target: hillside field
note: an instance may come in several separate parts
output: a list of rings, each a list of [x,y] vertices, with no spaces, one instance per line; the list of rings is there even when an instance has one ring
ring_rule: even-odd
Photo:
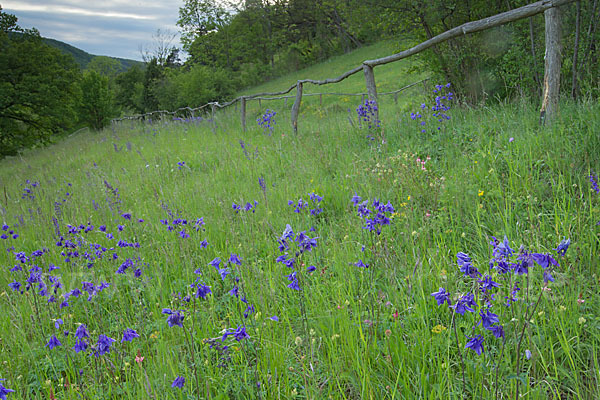
[[[57,144],[0,161],[0,308],[0,384],[7,399],[228,399],[256,398],[273,399],[586,399],[599,398],[600,298],[600,193],[597,182],[600,165],[600,108],[596,102],[564,103],[553,126],[539,127],[537,105],[524,100],[473,109],[456,101],[446,82],[428,81],[380,101],[380,125],[367,109],[362,120],[356,116],[361,97],[312,97],[303,99],[298,136],[292,133],[288,114],[292,101],[249,102],[248,131],[243,134],[238,111],[233,108],[217,113],[215,132],[209,119],[186,121],[122,122],[100,132],[80,132]],[[374,51],[379,57],[394,51],[394,44],[382,43],[350,55],[251,91],[279,90],[300,77],[328,78],[352,68]],[[380,91],[393,90],[429,77],[415,61],[374,70]],[[364,92],[362,73],[335,88],[307,88],[307,92]],[[276,113],[264,129],[255,122],[268,108]]]

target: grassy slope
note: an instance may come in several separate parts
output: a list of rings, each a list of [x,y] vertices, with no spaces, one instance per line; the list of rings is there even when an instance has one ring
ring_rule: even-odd
[[[276,104],[278,122],[272,136],[266,136],[250,121],[248,133],[242,134],[238,116],[233,110],[219,114],[217,136],[206,122],[195,125],[123,125],[103,132],[78,134],[57,145],[0,162],[1,218],[21,235],[0,244],[28,254],[44,246],[51,250],[36,262],[46,270],[50,262],[59,266],[65,293],[85,281],[112,283],[91,302],[72,298],[68,308],[42,304],[37,314],[33,295],[20,295],[6,286],[15,279],[24,283],[25,273],[7,271],[16,262],[11,254],[1,251],[0,302],[9,318],[0,319],[1,352],[0,377],[23,397],[45,398],[51,385],[60,398],[76,398],[79,392],[92,398],[147,398],[149,390],[159,398],[191,396],[196,387],[183,329],[167,327],[162,308],[192,308],[171,295],[188,291],[198,267],[214,293],[186,313],[185,327],[194,326],[201,394],[209,390],[214,398],[255,398],[254,382],[261,381],[264,398],[404,398],[461,398],[461,366],[447,307],[438,307],[430,294],[442,286],[454,293],[468,291],[473,282],[460,276],[454,255],[459,251],[467,252],[481,272],[488,272],[490,236],[508,236],[514,249],[522,243],[533,251],[551,251],[565,235],[573,242],[539,304],[520,350],[531,350],[532,360],[520,360],[528,398],[597,398],[598,393],[598,310],[599,195],[591,190],[586,175],[600,167],[600,109],[597,104],[563,105],[561,117],[551,129],[538,128],[536,108],[520,102],[481,109],[455,108],[441,132],[424,134],[408,116],[427,96],[420,88],[401,97],[397,106],[391,99],[382,101],[383,132],[373,141],[349,122],[346,109],[358,106],[353,99],[318,107],[318,102],[304,101],[299,136],[291,135],[284,103]],[[313,275],[302,273],[306,330],[299,294],[286,287],[290,270],[277,262],[277,239],[288,223],[297,232],[315,226],[319,246],[301,261],[318,269]],[[67,224],[94,224],[94,232],[75,235],[117,250],[118,261],[106,256],[89,270],[82,259],[66,264],[55,246],[53,216],[60,219],[63,235]],[[496,380],[493,367],[502,342],[479,328],[475,332],[485,335],[485,355],[464,352],[467,388],[472,398],[492,398]],[[257,313],[249,319],[250,341],[231,341],[231,361],[228,368],[216,368],[215,352],[199,342],[242,324],[244,305],[228,294],[236,273]],[[504,397],[514,397],[517,340],[524,301],[510,308],[494,305],[505,328],[507,344],[500,368],[499,388]],[[349,201],[353,193],[390,202],[397,208],[390,226],[384,226],[382,235],[369,237]],[[75,330],[79,323],[87,324],[94,344],[100,332],[117,339],[108,361],[71,352],[75,339],[58,334],[51,319],[63,318],[63,329]],[[366,49],[313,69],[312,78],[331,77],[372,56]],[[191,221],[204,216],[206,232],[185,228],[191,237],[182,239],[159,222],[172,212]],[[324,198],[320,217],[296,214],[288,204],[314,190]],[[223,281],[208,263],[216,256],[227,259],[230,253],[239,253],[244,263]],[[141,258],[142,279],[114,273],[124,259]],[[420,78],[376,71],[378,82],[396,87]],[[469,313],[456,321],[462,349],[477,319]],[[103,223],[115,237],[140,243],[140,249],[118,247],[97,230]],[[255,213],[233,213],[231,203],[260,202]],[[541,284],[541,268],[532,267],[531,298],[537,298]],[[135,328],[142,337],[121,345],[121,334],[124,328]],[[21,198],[27,179],[41,184],[33,190],[34,198]],[[183,394],[169,386],[177,374],[187,378]],[[51,351],[43,346],[55,332],[64,345]],[[513,284],[494,274],[503,287],[498,303]],[[276,89],[288,84],[285,78],[255,91]],[[130,212],[145,223],[125,221],[119,212]],[[339,90],[362,91],[359,80]],[[359,258],[372,265],[368,270],[352,266]],[[415,160],[431,156],[424,172]],[[245,158],[238,141],[243,139],[250,154]],[[141,367],[133,360],[138,351],[145,357]],[[258,186],[258,177],[266,179],[266,195]],[[201,250],[198,241],[207,238],[210,247]],[[77,386],[61,387],[61,381],[77,382]],[[527,298],[522,277],[520,298]],[[104,183],[119,189],[117,197]],[[266,319],[278,314],[280,323]],[[255,101],[254,115],[261,114]]]

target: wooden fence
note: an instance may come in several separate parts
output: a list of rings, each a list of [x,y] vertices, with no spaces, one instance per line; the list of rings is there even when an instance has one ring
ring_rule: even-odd
[[[243,130],[246,131],[246,105],[249,100],[267,100],[295,98],[291,111],[291,121],[295,134],[298,130],[298,117],[303,96],[320,96],[321,102],[323,94],[336,94],[328,93],[303,94],[303,84],[324,85],[337,83],[363,70],[367,92],[355,94],[338,94],[348,96],[366,96],[377,105],[378,97],[374,71],[375,67],[400,60],[421,52],[435,45],[457,37],[485,30],[539,14],[545,12],[545,34],[546,42],[545,65],[545,74],[540,119],[541,123],[551,119],[557,111],[561,62],[560,51],[560,13],[558,7],[574,2],[576,0],[542,0],[537,2],[483,19],[466,23],[447,31],[409,49],[386,57],[363,61],[361,65],[335,78],[320,80],[304,79],[298,81],[285,90],[241,96],[223,104],[212,102],[196,108],[185,107],[172,112],[166,111],[159,111],[113,119],[112,122],[151,118],[155,115],[176,115],[184,110],[190,112],[193,118],[195,112],[202,111],[209,106],[213,123],[213,131],[216,127],[214,115],[217,109],[225,108],[239,102]],[[421,82],[418,82],[392,92],[381,93],[378,95],[395,94]],[[297,90],[295,96],[284,96],[293,90]]]

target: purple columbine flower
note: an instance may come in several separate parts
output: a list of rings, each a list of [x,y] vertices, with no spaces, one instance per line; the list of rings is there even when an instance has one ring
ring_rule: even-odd
[[[1,382],[0,385],[0,399],[2,400],[6,400],[6,395],[14,392],[14,390],[6,388]],[[0,381],[4,381],[6,379],[0,379]]]
[[[446,301],[449,306],[450,304],[450,293],[445,290],[444,288],[440,287],[438,292],[431,293],[431,297],[432,296],[436,299],[438,306],[443,304]]]
[[[222,341],[226,340],[228,336],[233,336],[237,342],[250,337],[247,333],[245,327],[246,326],[238,326],[237,329],[230,329],[228,330],[223,334]]]
[[[51,351],[54,347],[62,346],[61,342],[57,339],[55,335],[54,334],[46,345],[47,348],[48,346]]]
[[[77,353],[87,350],[88,344],[84,339],[77,338],[76,341],[75,345],[71,348]]]
[[[125,329],[123,333],[123,337],[121,343],[125,342],[126,341],[131,341],[135,338],[137,338],[140,336],[135,330],[128,328],[126,329]]]
[[[170,316],[167,318],[167,322],[169,326],[169,327],[178,326],[183,327],[183,321],[185,317],[179,310],[174,311],[170,309],[166,308],[162,310],[163,315],[164,314],[168,314]]]
[[[570,244],[570,239],[567,238],[562,240],[555,250],[558,254],[559,255],[564,257],[568,248]]]
[[[172,383],[171,387],[174,388],[183,388],[183,387],[185,383],[185,378],[181,376],[177,376]]]
[[[495,314],[488,310],[484,311],[486,312],[480,311],[481,321],[484,328],[487,329],[491,328],[494,324],[499,322],[499,316]]]
[[[95,353],[96,357],[103,355],[107,353],[110,353],[110,350],[111,344],[116,340],[103,334],[100,334],[96,345],[96,349]]]
[[[469,348],[476,352],[480,356],[484,350],[483,346],[482,342],[483,343],[484,339],[482,335],[477,335],[472,338],[471,338],[467,336],[469,340],[466,345],[465,348]]]

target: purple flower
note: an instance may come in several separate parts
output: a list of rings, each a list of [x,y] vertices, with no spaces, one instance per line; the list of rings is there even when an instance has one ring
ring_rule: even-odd
[[[71,348],[77,353],[81,352],[86,350],[88,346],[88,343],[83,339],[78,338],[76,341],[75,345]]]
[[[171,387],[174,388],[183,388],[183,387],[185,383],[185,378],[181,376],[177,376],[172,383]]]
[[[274,315],[273,316],[268,318],[269,319],[276,322],[279,322],[279,320],[278,316]]]
[[[432,296],[436,299],[438,306],[443,304],[446,301],[449,306],[450,304],[450,293],[445,290],[445,289],[440,287],[438,292],[431,293],[431,297]]]
[[[229,259],[229,262],[233,264],[240,265],[243,263],[241,261],[237,254],[232,253]]]
[[[95,353],[96,357],[103,355],[107,353],[110,353],[110,350],[111,344],[116,340],[100,333],[97,343],[95,347]]]
[[[466,345],[465,348],[469,348],[473,350],[479,355],[481,355],[484,349],[482,344],[484,340],[483,336],[479,335],[477,335],[472,338],[471,338],[467,336],[469,340]]]
[[[233,336],[237,342],[250,337],[247,333],[245,327],[246,326],[238,326],[237,329],[230,329],[228,330],[223,334],[222,341],[226,340],[228,336]]]
[[[560,256],[565,256],[567,250],[570,244],[570,239],[563,239],[555,250]]]
[[[124,219],[129,220],[131,220],[132,215],[130,214],[132,213],[124,213],[121,215]]]
[[[54,334],[46,345],[47,348],[48,346],[51,351],[54,348],[62,345],[60,341],[57,339],[55,335]]]
[[[365,264],[360,258],[359,261],[355,263],[352,264],[354,265],[361,268],[368,268],[369,266],[369,264]]]
[[[481,292],[485,294],[486,292],[491,290],[500,286],[498,283],[494,282],[490,276],[486,275],[482,280],[478,280],[481,285]]]
[[[7,388],[0,383],[0,399],[2,400],[6,400],[6,395],[13,392],[15,391]],[[6,379],[0,379],[0,381],[4,381]]]
[[[453,309],[458,313],[464,315],[466,311],[475,312],[473,307],[477,307],[477,304],[474,299],[474,295],[471,293],[467,293],[461,297],[457,300],[456,304],[449,306]]]
[[[488,309],[486,312],[480,311],[481,320],[482,324],[485,329],[489,329],[494,324],[499,322],[499,318],[497,314],[491,313]]]
[[[125,341],[131,341],[135,338],[137,338],[140,336],[139,335],[135,330],[128,328],[124,330],[123,337],[121,343],[122,343]]]
[[[11,283],[10,282],[8,286],[14,291],[18,291],[20,288],[22,283],[15,281]]]
[[[532,257],[536,263],[545,269],[550,265],[558,266],[559,264],[558,263],[549,253],[545,254],[533,253]]]
[[[503,326],[499,325],[495,325],[488,328],[487,329],[492,332],[493,335],[497,338],[502,338],[504,337],[504,333]]]
[[[170,309],[166,308],[162,310],[163,315],[164,314],[168,314],[170,316],[167,318],[167,322],[170,328],[176,325],[182,327],[183,327],[183,321],[185,317],[179,310],[175,311],[174,311]]]
[[[197,284],[196,287],[197,289],[196,294],[196,298],[201,298],[205,299],[208,294],[211,293],[211,289],[209,286],[202,284]]]

